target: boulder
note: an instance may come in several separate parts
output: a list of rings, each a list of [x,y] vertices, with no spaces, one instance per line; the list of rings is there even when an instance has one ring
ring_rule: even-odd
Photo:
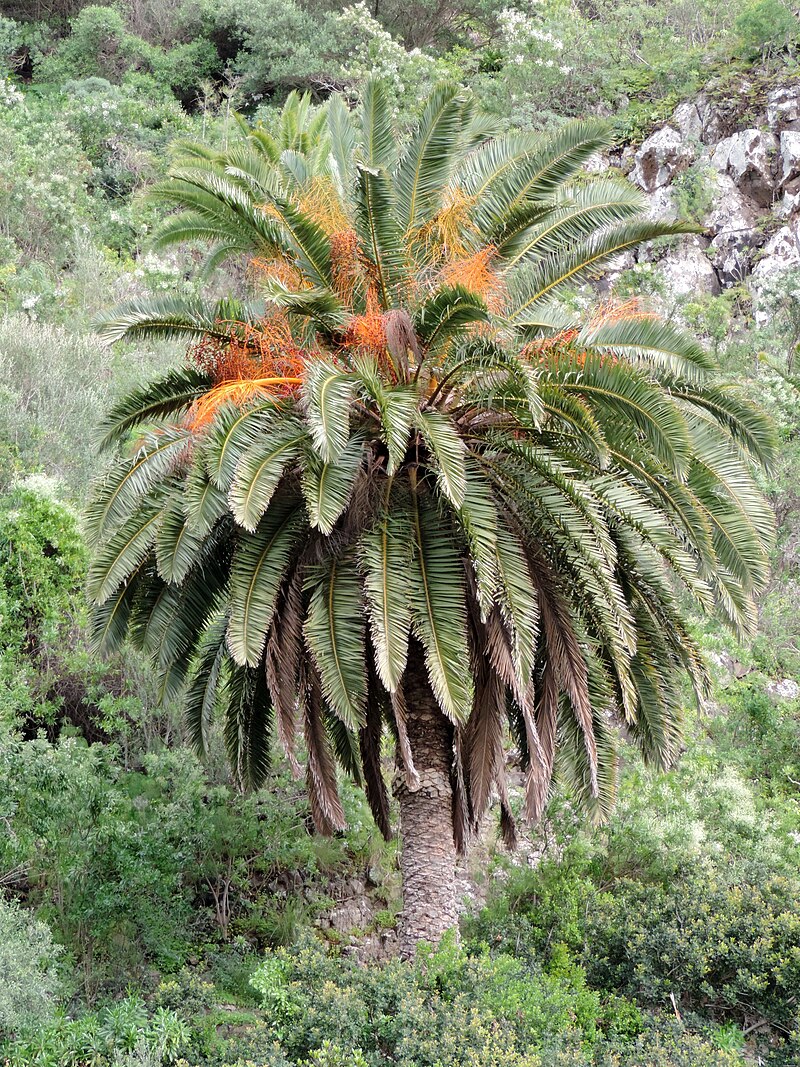
[[[714,235],[709,248],[709,254],[722,288],[728,288],[741,282],[750,272],[755,251],[764,240],[757,226],[759,213],[751,201],[738,190],[732,178],[725,174],[713,173],[713,179],[715,187],[712,209],[704,221],[709,231]]]
[[[779,229],[765,245],[753,270],[749,284],[757,305],[760,292],[765,283],[776,273],[781,273],[787,270],[800,268],[800,221],[796,216],[795,219]],[[767,324],[768,318],[765,312],[756,306],[755,317],[757,325],[762,326]]]
[[[800,131],[786,130],[781,133],[780,138],[778,165],[778,180],[780,188],[785,194],[796,194],[800,188]]]
[[[651,220],[666,221],[677,221],[678,213],[674,201],[671,189],[667,187],[663,187],[656,190],[647,197],[646,214]]]
[[[695,151],[678,130],[670,126],[665,126],[646,139],[635,154],[633,170],[631,176],[633,182],[649,193],[669,184],[676,174],[688,167],[694,157]]]
[[[778,147],[778,140],[773,134],[756,129],[748,129],[726,138],[718,144],[711,158],[712,166],[721,174],[730,176],[739,190],[761,207],[770,207],[775,195],[775,166]]]
[[[700,101],[699,99],[681,103],[674,111],[671,122],[680,132],[683,138],[688,141],[702,141],[704,125]]]
[[[800,84],[789,86],[779,87],[770,91],[767,96],[767,123],[775,131],[793,130],[800,131]]]
[[[780,699],[791,700],[797,699],[800,695],[800,685],[792,679],[785,678],[778,681],[771,681],[767,683],[766,689],[769,694]]]
[[[715,145],[725,137],[735,123],[735,105],[731,102],[721,103],[711,100],[705,93],[700,93],[695,99],[679,104],[672,116],[672,125],[678,128],[685,140],[692,142],[699,142],[705,145]]]
[[[720,284],[711,261],[706,250],[708,246],[700,237],[685,240],[675,247],[670,248],[664,257],[657,261],[657,269],[663,280],[668,294],[673,298],[689,298],[704,295],[718,295],[720,291]]]

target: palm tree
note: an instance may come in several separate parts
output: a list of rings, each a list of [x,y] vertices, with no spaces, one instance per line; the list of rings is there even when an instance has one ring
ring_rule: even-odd
[[[773,441],[765,419],[718,378],[702,346],[633,302],[578,311],[574,291],[620,251],[688,228],[642,220],[640,196],[621,180],[586,180],[580,168],[608,139],[602,124],[579,122],[551,136],[491,135],[469,99],[453,86],[437,86],[401,149],[380,85],[372,84],[355,116],[335,97],[327,107],[327,156],[259,150],[253,143],[181,166],[157,194],[182,208],[164,224],[159,241],[206,240],[214,259],[246,255],[257,302],[164,300],[117,309],[100,325],[108,340],[155,334],[192,339],[188,363],[120,401],[104,423],[105,443],[117,456],[98,486],[88,517],[95,553],[89,580],[97,648],[112,649],[128,636],[154,657],[166,695],[183,694],[192,739],[203,750],[213,716],[221,714],[230,760],[243,786],[264,782],[274,731],[296,771],[298,737],[304,742],[308,794],[316,826],[327,834],[344,828],[335,761],[363,785],[376,822],[388,838],[391,812],[381,764],[385,730],[395,741],[404,902],[400,942],[407,953],[420,938],[435,942],[456,922],[455,861],[496,793],[504,839],[513,844],[515,827],[506,779],[504,727],[509,726],[525,775],[524,815],[537,819],[557,776],[594,816],[606,813],[613,799],[618,724],[653,764],[669,765],[681,745],[682,683],[687,674],[698,694],[706,684],[702,657],[684,621],[684,605],[717,611],[741,633],[751,626],[754,594],[765,581],[772,516],[753,482],[752,461],[769,459]]]

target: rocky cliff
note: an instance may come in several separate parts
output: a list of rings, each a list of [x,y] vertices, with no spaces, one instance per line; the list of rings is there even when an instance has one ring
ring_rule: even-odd
[[[660,276],[665,294],[674,301],[713,295],[745,283],[757,301],[759,290],[770,276],[800,266],[800,84],[778,84],[766,89],[743,79],[731,89],[730,84],[723,95],[712,85],[696,98],[678,105],[669,121],[646,138],[637,150],[631,146],[595,162],[598,168],[610,165],[620,168],[647,196],[652,216],[669,219],[685,218],[688,212],[705,231],[664,247],[644,247],[639,253],[621,256],[605,282],[610,287],[622,271],[649,262]]]

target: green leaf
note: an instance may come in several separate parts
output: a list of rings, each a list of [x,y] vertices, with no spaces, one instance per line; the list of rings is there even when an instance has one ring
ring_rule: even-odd
[[[306,432],[300,424],[287,421],[277,426],[274,431],[262,436],[248,448],[238,463],[228,497],[234,517],[241,526],[250,531],[254,531],[267,508],[285,470],[298,456],[302,442],[308,438]]]
[[[484,322],[488,320],[488,311],[485,303],[479,296],[460,286],[441,286],[426,300],[421,304],[415,313],[415,327],[421,341],[428,350],[429,356],[434,357],[447,347],[448,342],[462,335],[468,327],[477,322]]]
[[[139,566],[152,547],[161,510],[159,504],[148,504],[137,508],[133,515],[120,527],[110,539],[100,545],[96,551],[88,573],[87,588],[90,599],[97,604],[102,604]]]
[[[137,300],[121,305],[96,318],[93,324],[103,342],[114,343],[123,339],[131,341],[156,339],[186,341],[203,337],[214,338],[224,341],[229,339],[229,330],[220,324],[227,322],[253,321],[263,314],[259,308],[246,306],[236,300],[223,300],[208,305],[199,298],[159,297],[146,300]]]
[[[460,86],[441,83],[432,90],[419,123],[395,171],[395,181],[399,222],[406,232],[412,232],[436,211],[455,162],[461,128],[463,101],[460,96]]]
[[[451,420],[440,412],[435,410],[426,410],[417,412],[415,421],[433,458],[440,490],[457,510],[463,505],[466,488],[466,475],[465,466],[466,446]]]
[[[159,572],[167,583],[176,584],[181,582],[196,561],[198,550],[203,538],[192,526],[185,512],[182,495],[177,490],[163,511],[156,537],[156,558]]]
[[[220,704],[220,691],[225,664],[229,661],[226,642],[227,619],[221,614],[207,628],[199,645],[193,666],[191,680],[184,699],[184,710],[190,742],[200,756],[207,755],[210,730],[213,717]]]
[[[515,669],[520,690],[524,691],[532,675],[538,635],[539,610],[537,594],[533,585],[525,553],[517,536],[504,523],[498,523],[496,537],[497,559],[502,589],[501,599],[502,613],[511,631]]]
[[[228,507],[226,495],[209,478],[202,456],[192,466],[184,484],[183,503],[190,529],[199,536],[207,534],[221,517],[227,512]]]
[[[344,450],[349,439],[349,415],[356,382],[352,375],[342,373],[335,366],[319,361],[310,366],[304,389],[306,404],[306,419],[312,439],[324,463],[333,463]]]
[[[395,214],[395,205],[391,180],[385,170],[358,166],[355,199],[357,232],[374,268],[382,308],[389,309],[398,305],[407,274],[402,231]]]
[[[366,693],[365,630],[361,609],[361,591],[359,578],[352,561],[332,559],[326,564],[312,571],[307,586],[312,591],[304,632],[307,643],[319,671],[325,698],[332,710],[351,731],[364,725]]]
[[[228,490],[240,461],[249,448],[274,433],[277,422],[277,405],[273,402],[260,402],[243,409],[235,405],[227,405],[218,411],[203,443],[203,453],[209,478],[219,490]]]
[[[151,421],[181,414],[197,399],[213,385],[213,380],[207,373],[195,367],[172,368],[166,375],[132,391],[116,402],[101,423],[99,429],[102,436],[100,447],[104,449],[124,438],[130,429]]]
[[[364,449],[364,438],[357,434],[348,442],[347,446],[334,462],[326,463],[313,453],[306,458],[303,480],[303,492],[311,526],[326,534],[330,533],[347,506],[362,464]]]
[[[454,541],[453,531],[435,506],[415,491],[412,495],[412,511],[414,550],[411,571],[411,605],[413,630],[424,647],[426,664],[433,692],[444,714],[455,723],[467,722],[472,706],[473,690],[466,630],[466,610],[463,565]]]
[[[366,164],[371,167],[389,167],[394,163],[396,156],[396,138],[392,123],[391,111],[384,83],[379,79],[370,79],[363,89],[360,119],[363,149]]]
[[[87,511],[88,528],[95,541],[127,519],[131,512],[153,489],[157,489],[188,454],[190,436],[187,430],[169,428],[164,431],[145,435],[133,457],[119,462],[104,476]]]
[[[477,583],[479,603],[484,619],[498,596],[500,579],[497,543],[497,510],[490,484],[482,475],[474,458],[468,457],[466,467],[466,486],[464,498],[459,514],[469,546]]]
[[[390,478],[385,485],[383,506],[375,525],[363,535],[360,544],[362,562],[365,574],[364,585],[377,670],[383,684],[391,693],[396,690],[406,666],[411,619],[411,601],[412,527],[408,504],[392,494],[392,482]]]
[[[229,648],[237,664],[258,665],[263,651],[268,629],[271,623],[280,586],[298,542],[298,537],[303,525],[302,509],[292,502],[273,504],[261,520],[254,534],[245,533],[238,539],[231,566],[230,617],[228,635]]]

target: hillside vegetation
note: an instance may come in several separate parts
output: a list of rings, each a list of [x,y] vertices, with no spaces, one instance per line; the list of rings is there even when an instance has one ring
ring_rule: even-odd
[[[594,1067],[790,1067],[800,1062],[800,325],[800,254],[758,288],[730,280],[712,293],[674,293],[659,272],[660,237],[650,260],[624,265],[600,286],[605,300],[641,297],[702,341],[726,377],[767,411],[777,435],[777,460],[757,478],[776,514],[777,537],[753,639],[740,643],[715,621],[685,608],[712,675],[712,693],[697,708],[685,684],[681,757],[667,771],[649,767],[623,736],[614,810],[605,823],[592,822],[563,774],[536,826],[518,819],[519,848],[507,851],[493,807],[460,867],[461,935],[406,962],[395,957],[401,884],[397,842],[382,839],[359,784],[339,774],[346,830],[317,835],[306,793],[276,745],[266,785],[246,791],[229,768],[221,724],[211,725],[207,757],[197,756],[176,699],[163,699],[148,659],[129,647],[104,659],[93,653],[85,586],[89,557],[85,506],[102,465],[97,430],[114,401],[145,381],[186,364],[186,345],[173,339],[102,344],[93,325],[112,305],[162,296],[248,295],[254,278],[235,258],[206,271],[201,244],[156,250],[151,237],[170,209],[147,192],[195,142],[216,153],[235,148],[255,128],[299,153],[334,90],[356,106],[369,76],[384,78],[396,123],[406,131],[420,100],[442,79],[461,82],[489,114],[492,129],[553,132],[572,118],[605,117],[614,135],[612,159],[627,171],[640,142],[701,91],[730,106],[732,130],[752,127],[770,90],[800,83],[798,12],[784,0],[580,2],[537,0],[512,8],[486,1],[388,0],[348,7],[295,0],[123,0],[111,7],[70,0],[5,0],[0,13],[0,989],[0,1062],[11,1067]],[[715,192],[696,165],[670,186],[680,217],[703,224]],[[504,749],[514,814],[524,807],[521,754],[508,737]],[[797,227],[797,213],[779,218],[771,204],[761,223],[765,242],[779,226]],[[569,311],[589,306],[598,292],[589,285],[564,294]],[[384,777],[391,779],[395,745],[384,739]]]

